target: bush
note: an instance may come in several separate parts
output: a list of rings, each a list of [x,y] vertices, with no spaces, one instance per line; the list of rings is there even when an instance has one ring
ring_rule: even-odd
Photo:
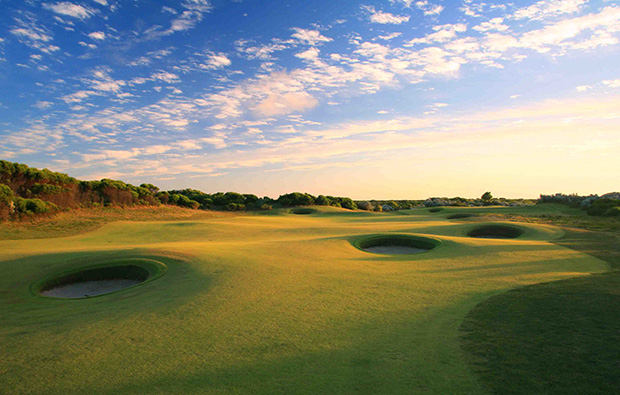
[[[0,184],[0,205],[9,205],[9,203],[13,201],[13,192],[11,188],[4,184]]]
[[[609,217],[620,217],[620,207],[612,207],[605,211],[604,216]]]
[[[620,206],[620,200],[613,199],[607,198],[601,198],[594,201],[587,210],[588,215],[599,216],[606,215],[606,212],[612,208]]]
[[[359,209],[368,211],[372,211],[374,207],[373,207],[372,203],[371,203],[367,201],[363,201],[361,202],[357,202],[357,206]]]
[[[349,198],[340,198],[340,204],[342,208],[353,210],[357,208],[357,206],[355,202],[353,202],[353,200]]]
[[[47,204],[43,201],[39,199],[26,199],[26,209],[31,212],[36,214],[45,213],[49,212],[49,208]]]
[[[229,211],[240,211],[245,210],[245,205],[243,204],[239,204],[232,202],[230,202],[224,206],[224,210]]]
[[[296,206],[306,206],[313,205],[315,200],[314,196],[306,193],[293,192],[295,193],[291,193],[279,196],[277,200],[278,203],[285,207]]]
[[[315,203],[317,205],[325,206],[329,206],[333,203],[332,202],[330,199],[323,195],[320,195],[316,198]]]

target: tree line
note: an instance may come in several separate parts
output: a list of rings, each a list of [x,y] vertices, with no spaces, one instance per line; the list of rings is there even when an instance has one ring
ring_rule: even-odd
[[[105,179],[94,181],[82,181],[63,173],[53,172],[47,169],[36,169],[23,164],[0,160],[0,219],[18,219],[31,216],[78,208],[88,208],[106,206],[119,206],[123,207],[140,206],[173,205],[193,209],[205,209],[234,211],[257,210],[269,210],[275,207],[287,207],[309,205],[319,205],[339,207],[352,210],[358,207],[351,198],[320,195],[316,197],[307,193],[296,192],[282,195],[276,199],[234,192],[221,192],[210,194],[192,189],[161,191],[157,186],[150,184],[132,185],[119,180]]]

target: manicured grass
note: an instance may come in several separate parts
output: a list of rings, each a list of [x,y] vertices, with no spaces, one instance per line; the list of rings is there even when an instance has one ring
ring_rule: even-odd
[[[620,321],[616,313],[620,310],[620,246],[618,234],[577,230],[572,229],[554,243],[599,257],[608,263],[613,271],[608,273],[522,287],[491,298],[476,306],[467,316],[461,327],[462,344],[469,355],[469,362],[490,392],[506,394],[604,394],[617,393],[620,386]]]
[[[478,224],[447,220],[445,215],[459,211],[448,209],[436,215],[424,208],[395,213],[371,213],[320,207],[313,215],[294,215],[284,212],[162,221],[127,221],[107,223],[92,231],[61,238],[63,231],[48,233],[49,238],[0,241],[0,318],[0,343],[3,349],[0,364],[0,388],[9,393],[242,393],[263,394],[286,393],[454,393],[483,394],[486,390],[471,369],[459,341],[459,327],[467,313],[480,302],[511,288],[605,271],[608,266],[595,257],[553,243],[564,231],[544,224],[517,224],[526,231],[519,239],[501,240],[469,238],[465,231]],[[30,292],[30,285],[47,276],[89,264],[123,258],[146,258],[164,263],[168,269],[165,277],[118,292],[89,299],[63,300],[37,297]],[[440,240],[442,246],[422,254],[402,255],[368,254],[353,245],[361,237],[378,234],[402,234],[426,236]],[[487,211],[502,212],[498,207],[471,210],[488,222]],[[35,228],[31,236],[41,237],[41,230]],[[519,208],[508,208],[506,212],[519,214]],[[27,227],[17,237],[27,237]],[[522,208],[542,213],[543,209]]]

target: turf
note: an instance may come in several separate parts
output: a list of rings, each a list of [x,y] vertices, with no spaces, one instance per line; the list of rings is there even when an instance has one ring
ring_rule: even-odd
[[[467,359],[489,392],[507,394],[604,394],[617,393],[620,386],[620,321],[615,313],[620,309],[620,238],[616,232],[595,232],[569,228],[565,235],[554,243],[598,257],[609,264],[611,271],[607,273],[522,287],[491,298],[477,305],[467,316],[461,327],[461,338],[463,346],[469,355]],[[574,221],[580,225],[584,221]]]
[[[459,327],[468,312],[481,301],[516,287],[606,271],[608,266],[596,257],[552,243],[564,234],[563,230],[545,224],[519,223],[525,231],[521,238],[508,240],[476,239],[465,236],[468,229],[485,221],[485,214],[502,212],[500,208],[479,208],[474,223],[448,221],[444,215],[459,211],[447,209],[439,215],[420,209],[394,213],[370,213],[328,209],[302,216],[285,212],[167,221],[114,221],[89,232],[66,237],[0,241],[0,299],[0,341],[3,355],[0,364],[0,388],[9,393],[306,393],[448,393],[483,394],[488,390],[471,368],[459,341]],[[28,287],[48,275],[107,260],[134,257],[158,260],[169,267],[165,277],[116,293],[91,299],[57,300],[33,296]],[[376,234],[416,234],[441,239],[441,246],[423,254],[391,256],[365,253],[353,245],[361,236]],[[523,213],[546,213],[542,208],[522,208]],[[505,213],[517,215],[520,208],[507,208]],[[27,237],[27,227],[18,236]]]

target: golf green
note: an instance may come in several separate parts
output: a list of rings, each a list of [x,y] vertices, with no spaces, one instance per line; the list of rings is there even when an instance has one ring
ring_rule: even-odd
[[[91,232],[69,237],[28,240],[0,240],[0,284],[0,341],[3,349],[0,364],[0,388],[9,393],[313,393],[378,393],[483,394],[485,389],[469,365],[459,340],[459,328],[466,316],[479,302],[517,287],[606,271],[608,265],[595,257],[551,243],[564,234],[560,228],[528,223],[512,224],[523,232],[514,239],[475,238],[467,235],[474,228],[486,224],[485,213],[545,212],[540,208],[481,208],[465,210],[476,215],[474,221],[454,221],[423,208],[398,212],[374,213],[315,208],[311,215],[296,215],[286,211],[264,215],[242,215],[173,222],[113,222]],[[154,260],[166,266],[165,275],[121,291],[95,297],[66,300],[42,297],[32,292],[32,285],[48,277],[91,265],[125,259]],[[435,240],[438,246],[423,253],[395,255],[367,253],[356,246],[365,237],[394,234]],[[442,214],[466,212],[445,209]]]

